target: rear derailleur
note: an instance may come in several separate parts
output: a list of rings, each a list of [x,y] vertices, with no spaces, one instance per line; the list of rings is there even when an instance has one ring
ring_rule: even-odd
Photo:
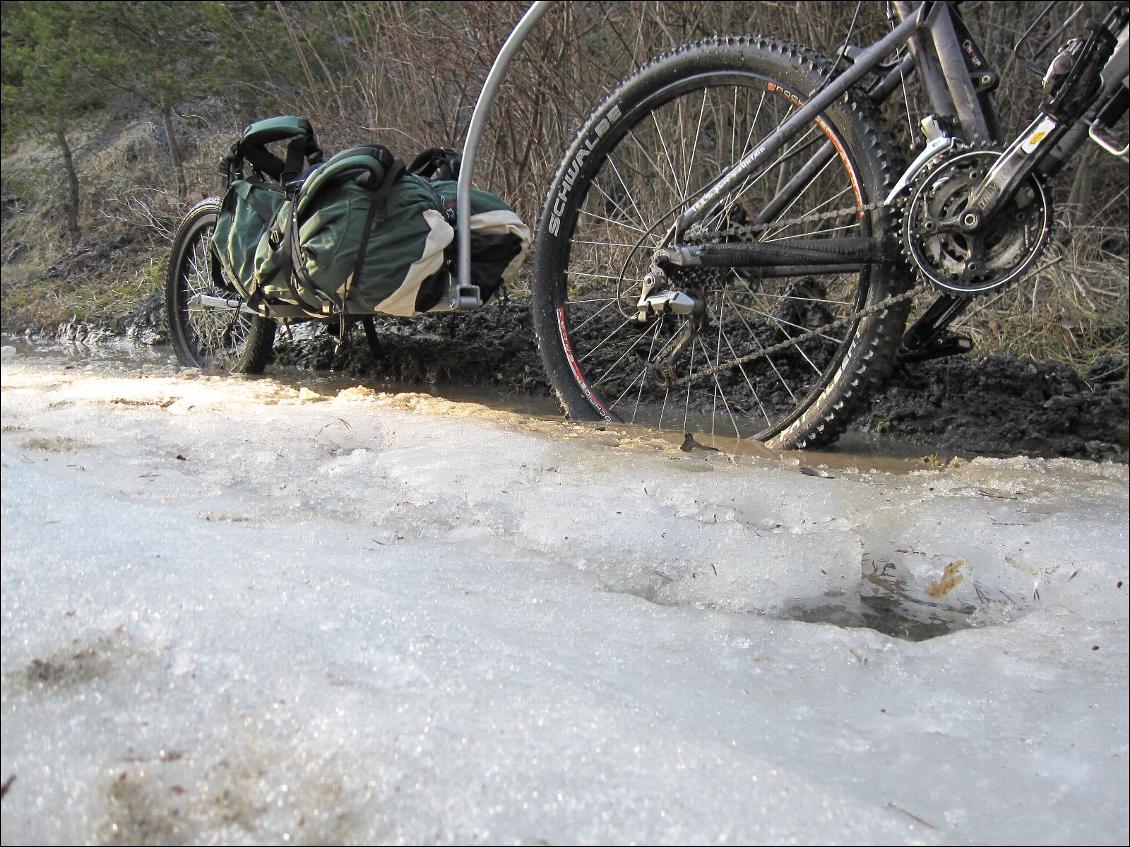
[[[664,321],[673,316],[684,316],[686,320],[674,336],[647,365],[649,375],[657,386],[664,390],[672,388],[678,378],[677,363],[683,355],[693,344],[695,339],[708,325],[705,300],[688,292],[670,288],[670,280],[661,268],[654,266],[644,278],[635,318],[637,324],[644,325],[655,320]]]

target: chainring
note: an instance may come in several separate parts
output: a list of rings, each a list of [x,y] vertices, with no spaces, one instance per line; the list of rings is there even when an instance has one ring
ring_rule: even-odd
[[[1040,180],[1033,175],[1022,183],[1010,201],[977,233],[962,231],[950,223],[957,220],[968,203],[973,191],[999,158],[1001,152],[990,148],[964,147],[939,156],[912,184],[903,204],[899,235],[906,256],[923,279],[950,293],[969,295],[996,290],[1014,280],[1032,266],[1047,244],[1052,222],[1052,210],[1048,193]]]

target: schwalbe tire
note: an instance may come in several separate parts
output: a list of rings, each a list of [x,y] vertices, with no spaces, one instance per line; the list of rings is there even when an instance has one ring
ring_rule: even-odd
[[[574,377],[573,356],[558,308],[561,302],[568,256],[567,235],[554,236],[550,225],[555,203],[571,163],[615,106],[622,115],[673,79],[689,74],[747,69],[779,81],[796,90],[812,91],[824,78],[827,62],[805,48],[757,36],[732,36],[686,45],[660,56],[628,77],[593,110],[571,141],[553,179],[540,218],[534,249],[534,270],[531,295],[532,321],[542,362],[564,411],[575,420],[614,420],[598,406],[599,395]],[[837,366],[819,394],[765,442],[774,448],[804,448],[830,444],[838,437],[871,394],[887,379],[893,366],[911,304],[905,301],[859,321],[856,331],[839,356]],[[822,113],[840,135],[861,178],[868,205],[882,201],[898,176],[892,147],[868,106],[850,92]],[[902,262],[894,261],[871,271],[865,305],[871,305],[907,288],[908,274]],[[891,253],[892,224],[889,210],[871,211],[871,230]],[[595,176],[600,163],[595,155],[573,174],[576,187]],[[584,203],[585,190],[566,192],[574,209]]]

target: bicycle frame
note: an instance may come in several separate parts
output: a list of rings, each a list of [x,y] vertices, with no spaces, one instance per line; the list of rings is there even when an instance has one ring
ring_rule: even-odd
[[[676,220],[675,237],[676,241],[724,197],[791,140],[801,128],[883,63],[885,58],[907,43],[914,63],[905,62],[886,74],[880,96],[872,99],[884,100],[897,86],[901,76],[915,70],[935,114],[955,120],[965,141],[977,138],[1000,141],[1000,132],[988,92],[997,81],[972,37],[954,13],[952,0],[926,1],[916,6],[906,1],[893,4],[901,21],[888,35],[856,55],[851,66],[816,93],[760,144],[723,174]],[[1127,32],[1124,26],[1116,48],[1103,73],[1103,90],[1095,102],[1104,101],[1127,77]],[[1067,130],[1049,157],[1056,170],[1088,136],[1087,121],[1081,120]],[[982,68],[969,68],[979,62]]]
[[[710,212],[728,194],[795,137],[798,131],[905,45],[910,51],[894,67],[885,71],[867,95],[877,103],[890,96],[911,73],[917,73],[935,115],[955,121],[960,139],[1002,141],[990,94],[998,79],[957,13],[955,0],[929,0],[916,4],[907,0],[893,3],[899,23],[883,38],[852,56],[852,64],[815,93],[757,147],[699,192],[699,196],[675,221],[674,242],[679,242],[686,231]],[[478,306],[478,290],[470,283],[469,190],[479,139],[507,66],[549,4],[548,0],[539,0],[531,5],[502,47],[474,109],[463,153],[463,164],[458,187],[458,277],[451,282],[447,304],[450,311]],[[1088,126],[1101,103],[1107,100],[1126,80],[1128,60],[1127,27],[1123,27],[1114,53],[1103,70],[1103,88],[1087,116],[1057,135],[1045,159],[1044,176],[1053,174],[1088,137]],[[759,215],[759,222],[768,222],[802,190],[807,181],[835,152],[827,142]],[[737,265],[731,245],[719,245],[712,251],[697,250],[689,260],[696,264]],[[943,327],[967,301],[944,295],[926,317],[944,313]],[[839,249],[836,262],[813,262],[812,266],[843,271],[845,252]],[[743,248],[745,264],[759,264],[757,249]],[[877,259],[863,248],[851,259],[863,264]],[[780,256],[766,254],[766,258],[789,266]],[[818,248],[815,240],[807,246],[810,258]],[[908,170],[900,186],[914,170],[917,160]],[[919,157],[923,164],[930,156]]]

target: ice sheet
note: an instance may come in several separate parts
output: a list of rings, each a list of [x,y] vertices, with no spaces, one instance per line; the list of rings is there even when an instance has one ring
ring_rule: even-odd
[[[592,843],[596,842],[1113,843],[1127,842],[1127,468],[1065,461],[983,461],[911,475],[838,471],[833,479],[802,475],[788,463],[679,450],[637,434],[537,421],[419,395],[385,395],[362,388],[324,395],[267,380],[225,380],[146,367],[139,379],[107,364],[71,367],[5,356],[2,380],[2,758],[4,842],[149,843]],[[912,604],[966,621],[957,632],[918,642],[831,623],[822,610],[889,590]]]

